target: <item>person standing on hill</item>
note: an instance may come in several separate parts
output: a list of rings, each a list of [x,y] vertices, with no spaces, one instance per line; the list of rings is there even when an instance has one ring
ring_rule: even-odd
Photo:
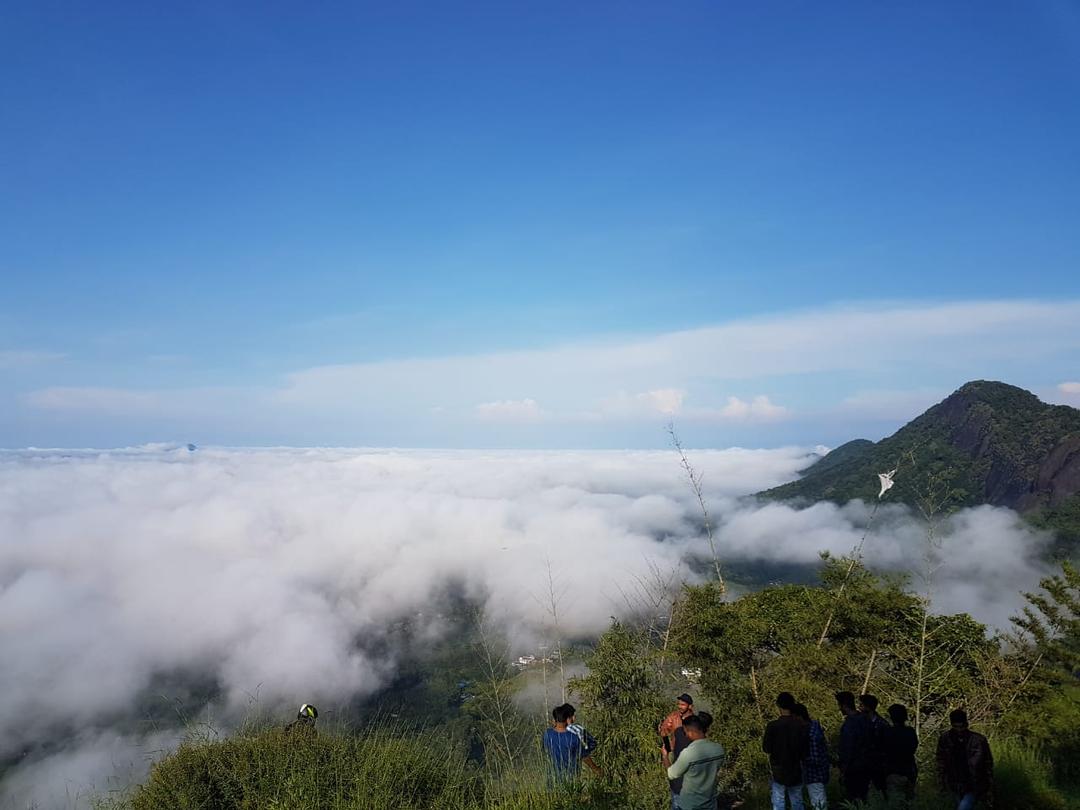
[[[667,715],[658,726],[658,733],[665,741],[666,746],[670,751],[673,746],[675,730],[681,726],[684,719],[693,714],[693,699],[688,693],[683,693],[676,698],[676,709]]]
[[[907,725],[908,711],[903,705],[893,704],[887,710],[893,725],[886,738],[886,794],[891,801],[896,797],[910,799],[914,797],[915,784],[917,779],[917,767],[915,755],[919,742],[915,730]]]
[[[725,752],[721,745],[707,738],[707,727],[700,717],[692,715],[682,718],[680,724],[690,742],[672,763],[670,754],[666,748],[661,748],[662,763],[667,770],[668,780],[681,780],[681,790],[672,804],[678,810],[716,810],[718,798],[717,777],[725,758]]]
[[[827,787],[830,771],[830,763],[827,743],[823,729],[819,721],[810,717],[807,707],[801,703],[796,705],[793,713],[803,721],[807,728],[808,738],[808,752],[802,763],[802,775],[812,810],[827,810]]]
[[[890,728],[886,720],[877,713],[879,702],[875,695],[866,694],[859,696],[859,711],[866,718],[869,735],[868,740],[868,752],[869,776],[874,787],[884,795],[886,791],[886,749]]]
[[[772,774],[771,795],[773,810],[786,810],[785,796],[790,803],[791,810],[803,810],[802,794],[803,790],[802,761],[809,755],[809,730],[807,725],[793,713],[798,703],[790,693],[782,692],[777,696],[776,703],[781,715],[767,724],[763,738],[762,749],[769,757]]]
[[[554,784],[576,783],[580,778],[582,761],[586,763],[594,772],[599,772],[599,768],[586,752],[581,738],[568,728],[573,715],[568,704],[555,707],[552,712],[553,724],[545,732],[543,738],[543,746],[549,757],[551,766],[549,781]]]
[[[683,693],[677,697],[676,709],[664,718],[658,728],[662,744],[669,753],[671,761],[675,761],[682,752],[690,744],[690,740],[682,726],[683,720],[693,714],[693,699],[689,694]],[[669,779],[669,788],[671,804],[671,810],[678,810],[678,797],[681,790],[682,778]]]
[[[582,746],[583,761],[590,757],[595,750],[597,745],[596,739],[590,735],[584,727],[576,722],[576,708],[571,704],[567,703],[563,705],[569,714],[567,728],[578,737],[581,742]],[[593,763],[590,758],[588,763]]]
[[[840,732],[838,763],[845,790],[845,796],[850,801],[862,801],[866,799],[869,791],[870,777],[870,732],[868,719],[856,710],[855,695],[849,691],[843,691],[835,694],[836,701],[844,719]]]
[[[978,801],[991,795],[993,783],[993,757],[986,737],[969,729],[965,710],[957,709],[950,713],[951,728],[939,737],[936,755],[939,777],[943,788],[953,794],[958,801],[957,810],[972,810]]]

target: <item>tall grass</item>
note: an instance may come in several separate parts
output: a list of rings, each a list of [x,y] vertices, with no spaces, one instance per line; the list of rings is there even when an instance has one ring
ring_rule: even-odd
[[[126,795],[97,803],[101,810],[374,810],[436,809],[441,810],[661,810],[668,805],[666,786],[658,766],[654,778],[645,784],[644,773],[631,775],[610,773],[604,778],[587,777],[582,785],[552,790],[547,784],[542,756],[538,751],[517,771],[496,781],[482,765],[468,759],[463,749],[435,730],[412,731],[399,725],[377,725],[358,733],[321,733],[317,736],[289,735],[280,730],[245,730],[227,739],[193,738],[154,766],[147,781]],[[1080,806],[1053,787],[1051,763],[1036,750],[1015,739],[995,739],[995,810],[1066,810]],[[956,802],[935,790],[932,773],[923,773],[914,802],[890,804],[880,797],[852,807],[841,800],[839,784],[831,785],[830,806],[863,810],[952,810]],[[746,798],[746,810],[770,807],[764,785],[760,785]]]
[[[438,808],[442,810],[570,810],[584,806],[605,810],[629,807],[626,791],[595,779],[569,788],[549,788],[539,754],[518,772],[496,783],[482,768],[467,759],[464,750],[433,730],[408,732],[399,727],[378,725],[358,735],[327,733],[315,735],[287,734],[281,730],[245,731],[227,739],[192,738],[154,766],[146,782],[128,794],[98,801],[98,810],[351,810]],[[653,805],[633,805],[647,809]]]

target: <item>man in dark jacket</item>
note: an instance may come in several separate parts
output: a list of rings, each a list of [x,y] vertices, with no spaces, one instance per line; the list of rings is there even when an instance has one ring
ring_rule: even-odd
[[[957,810],[972,810],[978,800],[985,798],[991,793],[993,780],[993,758],[987,739],[983,735],[970,731],[965,711],[958,709],[950,713],[951,729],[940,736],[937,748],[937,765],[942,787],[953,794],[958,801]]]
[[[838,763],[845,789],[846,798],[850,801],[861,801],[867,798],[871,776],[870,759],[870,729],[868,719],[856,709],[855,696],[849,691],[837,692],[835,697],[844,719],[840,732],[839,759]]]
[[[882,716],[877,713],[879,702],[875,695],[864,694],[859,697],[859,711],[867,720],[869,734],[867,755],[870,779],[875,788],[884,795],[886,791],[886,754],[887,742],[890,730],[889,724]]]
[[[776,703],[781,715],[766,726],[763,741],[763,751],[769,755],[772,777],[771,795],[773,810],[786,810],[785,797],[790,801],[791,810],[803,810],[802,787],[802,761],[809,755],[809,741],[807,725],[793,713],[798,703],[790,693],[782,692],[777,696]]]
[[[886,791],[891,801],[896,797],[913,798],[917,775],[916,752],[918,745],[918,739],[915,730],[907,725],[908,712],[905,706],[893,703],[887,710],[893,724],[886,739]]]

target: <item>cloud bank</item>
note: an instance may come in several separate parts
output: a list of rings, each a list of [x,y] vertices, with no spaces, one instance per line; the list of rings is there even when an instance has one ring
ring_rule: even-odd
[[[244,714],[255,691],[267,707],[290,707],[304,699],[330,706],[374,692],[392,676],[395,666],[394,626],[407,618],[430,636],[441,632],[436,609],[448,587],[458,588],[513,628],[526,653],[547,620],[534,595],[543,593],[547,558],[573,602],[563,612],[567,634],[588,635],[601,631],[622,603],[619,592],[653,564],[681,567],[685,575],[707,554],[695,504],[671,452],[462,452],[305,449],[236,450],[151,447],[122,451],[21,451],[0,453],[0,676],[9,710],[0,715],[0,759],[19,763],[4,780],[0,797],[12,802],[45,783],[102,788],[142,772],[145,752],[167,747],[179,730],[160,727],[152,738],[139,734],[135,706],[167,684],[193,678],[214,686],[223,723]],[[818,504],[802,509],[743,501],[739,497],[790,479],[816,455],[811,450],[792,449],[695,451],[724,560],[813,565],[820,550],[847,553],[859,539],[868,513],[864,504]],[[1036,561],[1045,541],[1005,509],[983,508],[961,512],[950,523],[937,601],[942,610],[965,610],[1000,626],[1043,571]],[[866,551],[871,564],[897,571],[918,563],[922,528],[902,507],[882,509]],[[104,766],[116,750],[138,765],[118,775]]]

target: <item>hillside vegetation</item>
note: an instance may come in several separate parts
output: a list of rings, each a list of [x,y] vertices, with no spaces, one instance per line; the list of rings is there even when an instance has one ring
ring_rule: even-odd
[[[933,750],[951,708],[966,707],[975,728],[989,735],[996,752],[996,806],[1020,810],[1080,808],[1073,785],[1080,783],[1080,693],[1074,673],[1080,664],[1080,574],[1067,565],[1034,596],[1012,639],[991,636],[967,614],[937,615],[900,580],[878,578],[855,561],[826,559],[821,584],[813,587],[781,585],[731,600],[716,583],[681,588],[675,595],[672,624],[656,624],[644,608],[637,620],[614,623],[586,654],[588,673],[570,683],[580,719],[601,742],[595,756],[605,773],[570,791],[548,790],[536,714],[524,712],[516,699],[525,676],[499,661],[459,708],[461,720],[419,730],[376,725],[357,732],[288,735],[277,729],[242,733],[230,739],[190,742],[157,764],[144,786],[102,803],[113,810],[239,810],[250,808],[447,808],[451,810],[566,810],[583,807],[659,810],[668,806],[667,788],[658,761],[656,726],[678,692],[688,688],[716,718],[712,735],[729,753],[722,775],[724,795],[743,797],[749,810],[764,808],[768,769],[759,745],[764,724],[776,714],[771,700],[779,690],[793,691],[822,722],[834,747],[840,722],[831,694],[836,690],[868,691],[910,708],[922,742],[918,809],[951,807],[935,788]],[[473,638],[478,658],[491,648],[489,634]],[[693,685],[684,681],[683,670],[701,670]],[[841,806],[835,775],[832,806]],[[827,639],[820,634],[830,616]]]
[[[844,502],[857,498],[868,500],[877,497],[876,473],[899,468],[888,499],[913,504],[934,486],[947,486],[947,506],[959,507],[988,504],[1012,508],[1026,515],[1034,525],[1057,531],[1060,550],[1074,550],[1080,546],[1080,410],[1065,405],[1048,405],[1024,389],[998,382],[978,381],[968,383],[887,438],[876,443],[860,439],[841,445],[803,472],[801,479],[761,493],[762,498]]]

